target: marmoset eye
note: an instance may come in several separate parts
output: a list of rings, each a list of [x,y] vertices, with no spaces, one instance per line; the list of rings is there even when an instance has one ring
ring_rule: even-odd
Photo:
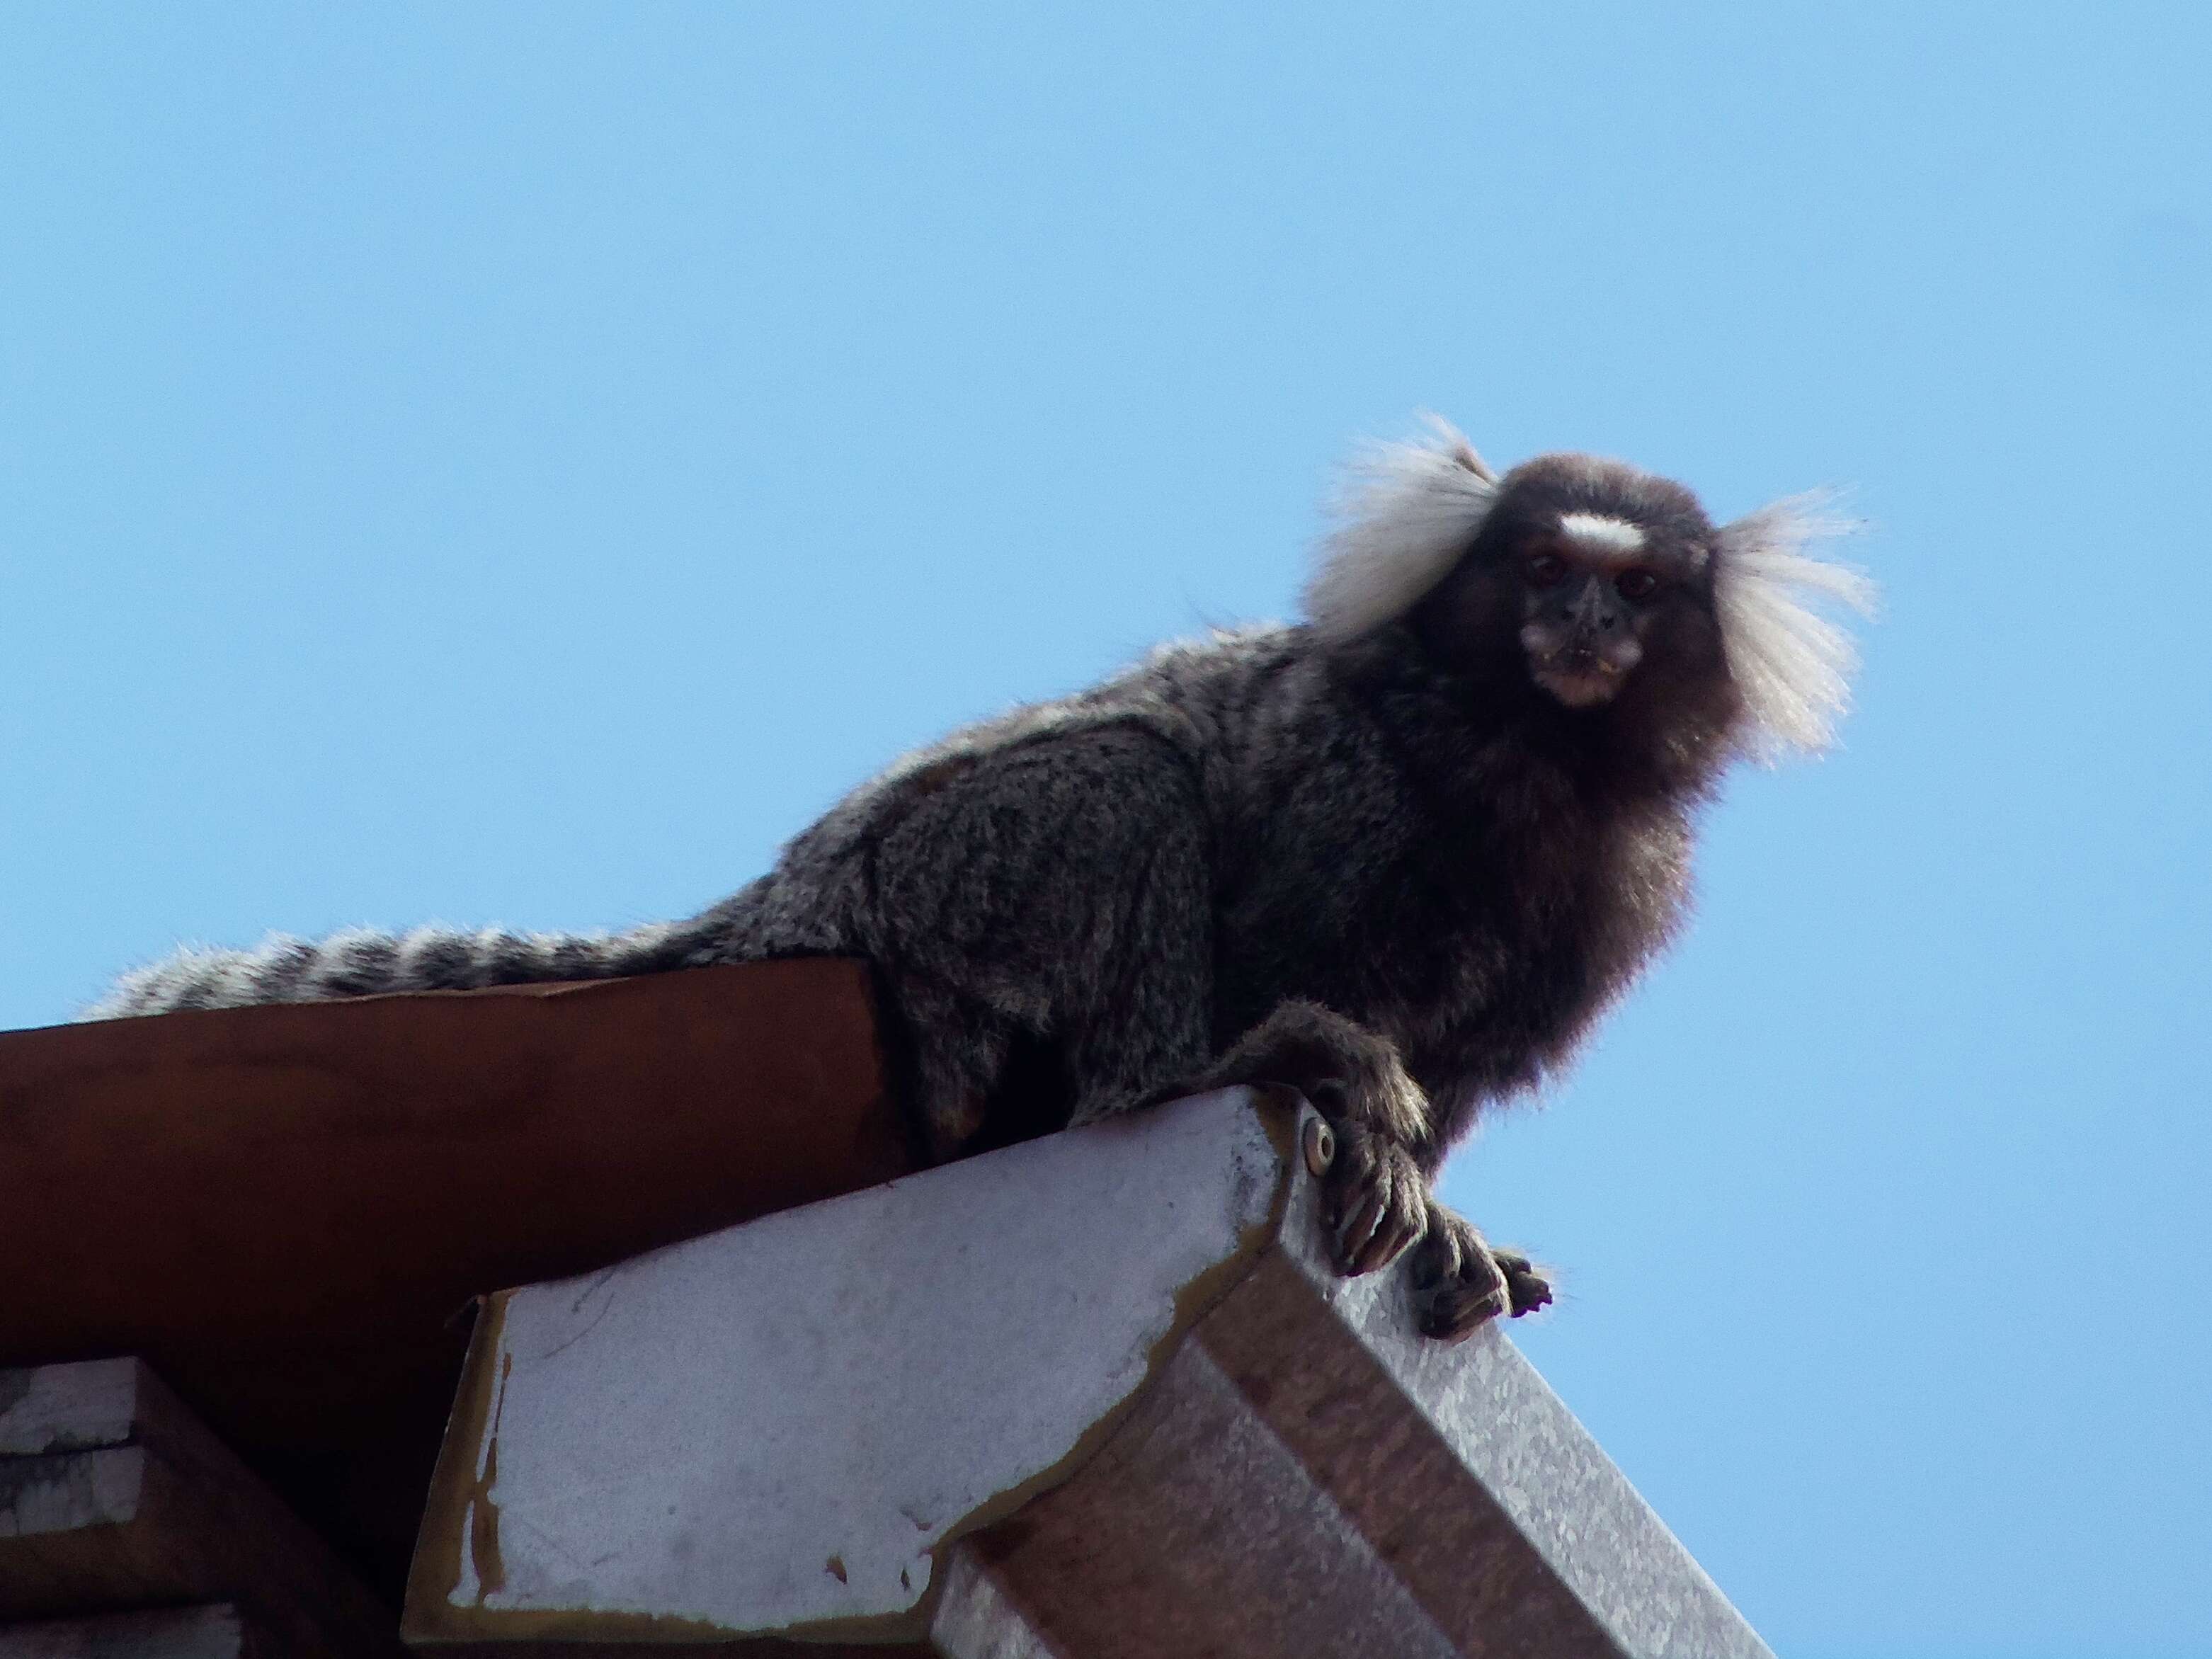
[[[1564,580],[1567,573],[1566,562],[1555,554],[1539,554],[1528,560],[1524,567],[1524,577],[1531,586],[1540,588],[1555,586]]]
[[[1623,571],[1615,580],[1616,591],[1624,598],[1632,600],[1640,600],[1651,595],[1659,585],[1658,577],[1648,568],[1636,568]]]

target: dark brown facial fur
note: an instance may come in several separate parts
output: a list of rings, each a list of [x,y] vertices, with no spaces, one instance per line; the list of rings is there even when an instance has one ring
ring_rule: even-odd
[[[1540,458],[1508,474],[1484,527],[1457,566],[1416,609],[1411,625],[1430,659],[1468,683],[1471,697],[1571,733],[1613,757],[1626,778],[1643,774],[1679,787],[1723,758],[1727,736],[1741,705],[1723,651],[1713,591],[1714,529],[1694,497],[1680,485],[1614,462],[1576,454]],[[1599,535],[1573,533],[1585,520],[1598,520]]]

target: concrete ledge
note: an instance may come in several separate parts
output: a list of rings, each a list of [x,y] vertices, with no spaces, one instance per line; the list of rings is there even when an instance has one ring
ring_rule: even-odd
[[[273,1659],[267,1644],[258,1638],[234,1606],[222,1605],[0,1626],[0,1659]]]
[[[263,1638],[252,1644],[263,1655],[325,1655],[335,1659],[397,1659],[399,1650],[392,1618],[315,1535],[137,1361],[122,1358],[0,1372],[0,1620],[149,1611],[137,1621],[94,1618],[0,1629],[0,1656],[48,1650],[122,1655],[239,1651],[250,1628]],[[230,1603],[163,1620],[150,1613],[181,1603]]]
[[[826,960],[750,964],[621,981],[173,1013],[0,1035],[0,1365],[21,1367],[129,1353],[146,1358],[206,1423],[396,1606],[467,1337],[459,1314],[482,1291],[593,1268],[653,1247],[884,1180],[910,1167],[906,1130],[883,1077],[865,964]]]
[[[274,1659],[274,1655],[231,1605],[198,1608],[167,1608],[160,1613],[110,1613],[94,1620],[52,1620],[38,1624],[0,1625],[0,1659]]]
[[[1160,1655],[1766,1655],[1767,1650],[1498,1329],[1449,1349],[1416,1335],[1406,1271],[1342,1280],[1322,1256],[1319,1185],[1299,1153],[1303,1104],[1239,1090],[1028,1144],[671,1247],[599,1273],[502,1294],[479,1326],[410,1577],[404,1632],[411,1642],[805,1640],[931,1647],[955,1659]]]

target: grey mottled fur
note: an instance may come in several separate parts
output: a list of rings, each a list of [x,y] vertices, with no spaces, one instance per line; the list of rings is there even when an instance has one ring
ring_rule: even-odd
[[[769,872],[691,920],[595,938],[439,931],[271,940],[253,951],[188,952],[125,978],[91,1017],[531,981],[614,976],[780,957],[854,954],[873,963],[918,1132],[934,1157],[951,1157],[1207,1084],[1271,1078],[1306,1087],[1339,1121],[1345,1265],[1364,1271],[1422,1237],[1440,1335],[1545,1300],[1541,1280],[1428,1198],[1427,1182],[1482,1103],[1531,1086],[1559,1063],[1678,924],[1687,888],[1692,816],[1731,757],[1825,739],[1847,668],[1840,637],[1783,583],[1839,589],[1843,580],[1797,550],[1801,522],[1775,511],[1716,531],[1680,488],[1612,463],[1551,456],[1498,480],[1448,428],[1434,441],[1387,450],[1351,503],[1309,595],[1315,621],[1172,644],[1098,688],[974,726],[903,759],[793,839]],[[1512,629],[1516,526],[1585,507],[1624,514],[1686,554],[1676,617],[1650,623],[1659,653],[1605,709],[1565,708],[1533,688]],[[1756,698],[1735,684],[1729,663],[1752,664]]]

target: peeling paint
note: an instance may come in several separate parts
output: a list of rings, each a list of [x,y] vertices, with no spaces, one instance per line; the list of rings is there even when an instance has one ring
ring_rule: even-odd
[[[1115,1434],[1194,1327],[1271,1249],[1295,1181],[1302,1103],[1289,1091],[1214,1096],[1147,1115],[1164,1133],[1115,1124],[1032,1143],[623,1263],[628,1297],[609,1295],[613,1270],[490,1297],[478,1322],[416,1554],[403,1633],[410,1642],[500,1639],[699,1640],[778,1633],[811,1640],[912,1641],[924,1638],[945,1583],[953,1545],[1074,1475]],[[908,1395],[897,1430],[793,1415],[758,1452],[728,1425],[696,1418],[696,1399],[668,1383],[701,1366],[743,1366],[762,1344],[830,1345],[824,1375],[860,1378],[881,1368],[866,1356],[889,1339],[927,1365],[928,1339],[886,1334],[921,1316],[939,1294],[974,1334],[938,1352],[949,1395]],[[1055,1363],[1019,1346],[1017,1325],[993,1336],[1006,1262],[1032,1299],[1060,1279],[1079,1305],[1110,1323],[1058,1328]],[[902,1294],[852,1275],[853,1265],[911,1247],[927,1276]],[[776,1581],[777,1535],[799,1546],[786,1504],[806,1494],[808,1528],[836,1549],[791,1561]],[[741,1552],[758,1587],[738,1595],[716,1576],[701,1577],[705,1547]],[[750,1468],[765,1455],[759,1499],[694,1480],[704,1468]],[[1024,1468],[1023,1477],[976,1502],[969,1438],[986,1461]],[[993,1454],[991,1425],[1006,1398],[1023,1401],[1021,1436]],[[1083,1219],[1055,1230],[1054,1184]],[[793,1434],[828,1435],[819,1468]],[[1178,1259],[1197,1267],[1178,1283],[1158,1269]],[[1121,1205],[1133,1200],[1152,1218],[1127,1226]],[[882,1527],[888,1520],[918,1546],[909,1556]],[[1008,1372],[998,1377],[980,1358],[1005,1352]],[[804,1362],[782,1387],[811,1388]],[[1065,1404],[1054,1405],[1059,1376],[1075,1385]],[[856,1323],[806,1312],[834,1305]],[[793,1302],[793,1273],[814,1299]]]
[[[499,1391],[494,1405],[491,1425],[485,1441],[483,1464],[470,1495],[469,1555],[475,1582],[474,1604],[483,1607],[488,1597],[505,1587],[506,1572],[500,1546],[498,1502],[493,1495],[498,1478],[499,1431],[514,1364],[511,1352],[501,1355]]]
[[[480,1456],[483,1432],[498,1397],[484,1383],[495,1356],[501,1356],[507,1292],[483,1298],[473,1322],[454,1407],[437,1461],[411,1565],[402,1620],[402,1635],[409,1643],[463,1640],[479,1634],[462,1612],[480,1601],[483,1591],[475,1567],[476,1499],[483,1486]],[[495,1525],[492,1553],[496,1556]]]
[[[1249,1091],[1250,1109],[1264,1127],[1278,1157],[1273,1185],[1264,1218],[1242,1229],[1234,1251],[1184,1283],[1175,1293],[1170,1322],[1146,1353],[1142,1381],[1084,1431],[1064,1456],[1024,1481],[998,1493],[946,1527],[928,1553],[933,1567],[930,1587],[939,1590],[950,1577],[944,1569],[959,1540],[995,1524],[1036,1497],[1072,1479],[1116,1433],[1199,1320],[1254,1270],[1281,1226],[1291,1189],[1300,1119],[1309,1109],[1295,1089],[1262,1085]],[[1244,1165],[1235,1169],[1240,1208],[1252,1197],[1248,1183],[1258,1178]],[[925,1621],[916,1633],[924,1632],[938,1597],[933,1595],[916,1605]],[[789,1627],[811,1635],[818,1627],[808,1624]]]

